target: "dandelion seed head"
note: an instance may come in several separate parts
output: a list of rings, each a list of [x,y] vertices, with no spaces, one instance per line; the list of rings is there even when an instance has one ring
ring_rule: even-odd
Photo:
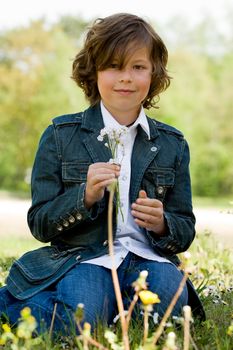
[[[147,278],[148,274],[148,271],[146,270],[144,270],[140,272],[140,277]]]

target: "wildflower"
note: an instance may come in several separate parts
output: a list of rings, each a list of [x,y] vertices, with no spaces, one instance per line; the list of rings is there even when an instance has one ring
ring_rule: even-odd
[[[117,323],[117,322],[120,318],[120,314],[117,314],[113,319],[113,323]],[[128,310],[124,310],[124,316],[127,316],[128,314]]]
[[[10,333],[11,331],[11,329],[9,325],[8,324],[4,324],[3,323],[2,328],[5,333]]]
[[[233,321],[231,321],[231,323],[227,330],[227,335],[232,336],[233,336]]]
[[[186,273],[191,274],[194,272],[195,268],[194,264],[193,264],[191,259],[192,257],[191,253],[187,251],[185,252],[181,255],[181,258],[182,262],[181,267]]]
[[[189,305],[185,305],[183,308],[183,310],[185,317],[186,318],[190,320],[191,318],[191,307]]]
[[[173,332],[169,332],[167,336],[167,341],[166,339],[165,347],[162,349],[167,350],[176,350],[178,349],[175,342],[176,340],[176,334]]]
[[[126,135],[128,133],[128,129],[126,126],[122,126],[119,128],[114,128],[106,127],[102,129],[101,130],[99,135],[96,139],[101,142],[105,141],[104,145],[108,148],[110,149],[112,157],[109,161],[109,163],[114,164],[118,164],[120,165],[124,156],[124,146],[123,139]],[[116,190],[116,210],[118,215],[118,211],[119,209],[122,217],[123,222],[124,220],[123,213],[121,207],[120,202],[119,183],[117,179],[115,185],[114,183],[114,188],[107,188],[111,191],[112,190]]]
[[[79,303],[77,306],[76,313],[75,311],[75,316],[77,321],[80,322],[83,320],[84,314],[84,305],[83,303]]]
[[[140,272],[138,279],[134,282],[133,282],[132,286],[133,286],[136,292],[138,292],[142,290],[147,289],[147,286],[146,279],[148,275],[148,271],[146,270],[144,270]]]
[[[26,307],[22,309],[20,313],[23,319],[27,319],[31,314],[31,311],[29,307]]]
[[[155,325],[159,323],[159,315],[156,311],[152,316],[153,317],[153,321]]]
[[[139,292],[139,296],[141,300],[144,305],[149,305],[153,304],[160,303],[160,300],[157,294],[147,290],[142,290],[144,291]]]
[[[31,339],[32,337],[32,335],[35,330],[37,326],[37,323],[35,318],[31,315],[31,311],[30,308],[26,307],[20,311],[22,318],[17,328],[17,329],[16,333],[18,338]]]
[[[109,330],[106,330],[104,334],[104,336],[107,340],[109,343],[111,347],[111,349],[116,350],[124,350],[124,348],[122,344],[118,342],[120,341],[119,340],[116,334],[113,332]]]
[[[121,128],[112,128],[106,127],[102,129],[101,128],[100,135],[96,138],[101,142],[105,140],[106,140],[105,144],[104,145],[109,148],[112,154],[113,159],[116,160],[117,164],[120,164],[124,155],[124,150],[123,139],[126,135],[128,132],[128,128],[124,126],[119,127]],[[120,151],[121,151],[121,156],[123,157],[120,157],[119,152]]]
[[[15,339],[15,335],[12,332],[10,326],[7,324],[2,324],[3,333],[0,338],[0,345],[5,345],[8,340],[11,340],[13,343]]]
[[[87,337],[90,337],[91,335],[91,325],[87,322],[85,322],[83,328],[83,335]]]

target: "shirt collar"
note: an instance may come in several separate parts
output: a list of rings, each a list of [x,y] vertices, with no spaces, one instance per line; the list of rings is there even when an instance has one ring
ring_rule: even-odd
[[[150,131],[148,121],[144,110],[142,106],[141,109],[137,119],[135,121],[129,128],[130,130],[135,129],[140,125],[142,128],[146,133],[148,137],[149,140],[150,138]],[[103,115],[103,120],[105,127],[109,127],[120,128],[121,126],[105,107],[102,101],[101,101],[100,105],[101,109],[102,117]]]

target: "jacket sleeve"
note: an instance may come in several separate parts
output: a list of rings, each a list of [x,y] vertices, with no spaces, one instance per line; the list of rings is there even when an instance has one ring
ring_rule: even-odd
[[[85,183],[78,184],[64,189],[64,184],[62,180],[62,165],[57,146],[54,127],[51,124],[45,131],[41,138],[33,166],[31,183],[32,193],[32,204],[28,212],[28,225],[34,237],[40,241],[45,242],[49,242],[65,232],[67,230],[84,223],[85,220],[92,220],[97,216],[98,206],[94,206],[91,210],[87,210],[84,205]]]
[[[152,245],[157,252],[162,255],[172,255],[180,253],[187,250],[191,244],[195,236],[195,217],[193,213],[192,206],[191,184],[190,177],[189,167],[190,157],[188,143],[183,138],[181,148],[180,157],[178,157],[174,186],[167,194],[164,204],[164,214],[167,231],[164,236],[158,236],[154,233],[149,231],[147,233]]]

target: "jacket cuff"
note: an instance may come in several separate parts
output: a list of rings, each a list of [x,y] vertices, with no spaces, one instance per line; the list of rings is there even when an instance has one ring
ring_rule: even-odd
[[[82,183],[80,186],[79,192],[78,193],[77,206],[78,210],[81,214],[83,217],[83,219],[87,219],[88,218],[92,220],[95,220],[98,216],[104,209],[105,207],[105,202],[103,198],[101,201],[97,202],[89,209],[86,208],[84,204],[85,193],[86,187],[86,183]]]
[[[73,227],[78,224],[80,224],[84,221],[88,219],[89,220],[95,220],[100,213],[104,210],[104,199],[99,202],[94,204],[92,208],[88,210],[84,205],[84,201],[86,185],[85,183],[82,183],[79,187],[77,194],[77,199],[75,207],[68,213],[70,214],[67,213],[65,217],[60,217],[60,220],[57,222],[55,222],[56,228],[57,231],[61,232],[65,230],[67,230]]]
[[[155,232],[149,231],[147,229],[147,235],[152,245],[152,247],[157,249],[163,253],[164,254],[173,255],[178,253],[179,251],[179,243],[175,238],[175,230],[173,226],[172,221],[168,213],[165,212],[164,215],[165,221],[167,228],[167,232],[165,235],[161,236],[156,236]]]

